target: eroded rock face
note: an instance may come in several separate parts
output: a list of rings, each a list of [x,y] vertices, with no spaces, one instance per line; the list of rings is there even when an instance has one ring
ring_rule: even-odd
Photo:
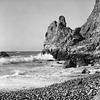
[[[87,46],[91,45],[89,46],[94,45],[94,50],[97,50],[100,46],[100,0],[96,0],[96,3],[92,12],[87,20],[87,22],[82,26],[80,31],[81,35],[86,39],[84,40],[88,43],[84,44]]]
[[[63,68],[66,68],[77,67],[77,64],[71,60],[66,60],[63,66]]]
[[[91,56],[88,54],[83,54],[77,53],[75,54],[71,54],[67,56],[64,64],[64,68],[77,67],[83,66],[87,66],[88,64],[92,64],[92,62],[91,62],[93,58],[93,56]]]
[[[70,29],[72,28],[67,27],[65,18],[64,16],[60,16],[58,22],[56,21],[52,22],[48,28],[46,35],[45,34],[44,50],[46,50],[48,49],[53,56],[57,59],[62,58],[60,59],[61,61],[63,57],[65,60],[71,60],[72,57],[68,58],[69,55],[73,55],[73,53],[76,59],[79,53],[83,55],[88,54],[88,58],[90,58],[89,61],[90,60],[89,62],[93,61],[100,62],[97,55],[100,54],[100,23],[100,0],[96,0],[96,3],[92,12],[84,25],[80,26],[82,27],[75,28],[75,30]],[[87,61],[88,59],[86,58],[85,59],[85,63],[83,59],[81,59],[78,61],[76,61],[76,63],[80,62],[81,63],[87,64],[86,60]],[[93,59],[92,58],[91,59],[91,54],[93,56]],[[92,60],[95,58],[96,60]]]
[[[81,28],[81,32],[80,33],[86,38],[94,37],[94,35],[98,36],[98,34],[100,31],[100,0],[96,0],[96,3],[92,12],[87,20],[87,21]]]

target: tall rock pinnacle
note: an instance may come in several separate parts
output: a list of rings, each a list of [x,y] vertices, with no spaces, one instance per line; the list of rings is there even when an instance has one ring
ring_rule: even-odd
[[[44,49],[50,49],[51,50],[52,49],[61,48],[63,44],[64,46],[66,39],[63,38],[66,38],[66,34],[67,36],[69,32],[69,35],[72,31],[71,28],[67,27],[66,26],[66,21],[64,16],[59,16],[58,23],[57,21],[53,21],[50,25],[49,27],[48,25],[48,29],[46,33],[45,38],[46,38],[44,44]]]
[[[59,18],[58,27],[61,28],[66,27],[66,21],[64,16],[60,16]]]

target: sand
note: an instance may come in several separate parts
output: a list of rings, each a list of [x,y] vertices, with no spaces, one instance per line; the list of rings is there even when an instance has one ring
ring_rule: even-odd
[[[14,74],[16,75],[7,76],[7,75],[3,77],[0,78],[0,90],[3,91],[12,91],[24,89],[37,88],[43,87],[51,85],[55,83],[59,83],[69,80],[81,77],[85,77],[90,75],[88,74],[81,74],[82,70],[85,68],[89,69],[91,73],[89,74],[92,74],[96,72],[96,71],[100,71],[100,67],[98,66],[84,66],[77,68],[69,68],[65,69],[61,66],[63,66],[63,62],[59,62],[59,64],[56,62],[52,62],[48,63],[48,65],[43,67],[37,67],[30,70],[34,73],[32,74],[26,74],[22,73],[18,75]]]

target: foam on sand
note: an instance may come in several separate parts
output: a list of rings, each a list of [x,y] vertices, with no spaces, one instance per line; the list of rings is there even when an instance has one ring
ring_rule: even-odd
[[[11,90],[22,89],[31,88],[35,88],[42,87],[54,84],[54,83],[58,83],[62,81],[62,83],[65,79],[66,81],[66,76],[69,75],[69,71],[68,74],[64,74],[65,72],[61,67],[57,67],[43,66],[45,67],[40,68],[42,67],[36,67],[29,70],[26,69],[26,70],[19,69],[21,68],[12,71],[13,73],[9,75],[5,75],[0,77],[0,90]]]
[[[36,88],[43,87],[57,83],[59,83],[69,80],[81,77],[85,77],[89,75],[85,74],[85,75],[81,73],[84,68],[84,67],[76,68],[72,68],[64,69],[61,67],[55,66],[55,63],[53,61],[52,64],[53,66],[53,62],[54,63],[54,67],[47,66],[41,67],[43,68],[39,67],[36,67],[29,70],[25,69],[24,70],[19,68],[20,69],[17,69],[13,70],[13,74],[11,75],[5,75],[0,77],[0,90],[15,90],[19,89],[22,90],[20,89]],[[86,65],[86,69],[87,67],[91,72],[95,70],[95,71],[98,70],[97,71],[99,70],[100,71],[100,68],[98,67],[99,69],[95,69],[93,66],[92,68],[87,66]]]

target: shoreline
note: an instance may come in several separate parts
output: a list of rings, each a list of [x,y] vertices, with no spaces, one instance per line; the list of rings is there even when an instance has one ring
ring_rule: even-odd
[[[22,75],[24,74],[18,75],[14,75],[8,76],[1,78],[0,79],[0,91],[14,91],[18,90],[18,91],[20,90],[34,88],[41,88],[46,86],[50,86],[50,85],[54,84],[58,83],[57,84],[61,83],[65,81],[72,80],[74,79],[87,77],[93,74],[97,71],[100,71],[100,67],[99,66],[95,67],[97,66],[84,66],[77,68],[68,68],[64,69],[62,64],[60,64],[64,62],[59,62],[59,63],[58,65],[58,61],[51,61],[46,65],[48,66],[42,67],[37,67],[30,70],[34,73],[31,75]],[[92,73],[88,74],[82,74],[82,70],[85,68],[86,68]]]
[[[30,89],[19,90],[15,91],[11,91],[7,92],[7,91],[0,92],[0,96],[1,100],[3,99],[14,100],[20,99],[18,100],[28,99],[33,100],[31,99],[37,100],[41,99],[42,100],[52,100],[50,99],[54,100],[58,100],[56,99],[60,100],[66,98],[68,100],[73,99],[78,100],[76,99],[83,100],[91,100],[89,99],[95,100],[92,98],[96,98],[94,97],[98,94],[98,90],[100,87],[100,72],[98,72],[96,73],[84,78],[79,78],[71,80],[70,80],[60,83],[53,84],[49,86],[40,88]]]

